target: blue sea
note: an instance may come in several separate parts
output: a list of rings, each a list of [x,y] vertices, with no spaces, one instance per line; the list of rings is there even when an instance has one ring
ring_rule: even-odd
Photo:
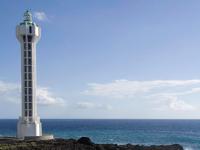
[[[200,150],[200,120],[90,120],[68,119],[59,120],[57,119],[48,119],[42,120],[43,128],[43,132],[51,134],[54,134],[55,137],[69,138],[73,138],[77,139],[83,136],[90,137],[94,142],[99,143],[110,143],[125,144],[129,143],[134,144],[155,145],[166,144],[181,144],[185,150]],[[17,120],[13,119],[9,120],[0,120],[0,136],[16,136],[16,128]]]

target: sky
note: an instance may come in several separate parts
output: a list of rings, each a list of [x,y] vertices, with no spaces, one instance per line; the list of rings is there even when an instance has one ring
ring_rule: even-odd
[[[50,0],[46,1],[36,0],[1,0],[0,9],[0,21],[1,19],[0,38],[1,43],[0,50],[0,118],[19,118],[21,109],[20,86],[21,81],[20,72],[21,62],[20,53],[20,46],[15,34],[16,25],[23,21],[23,14],[27,9],[31,11],[33,16],[33,20],[42,28],[42,36],[37,46],[37,91],[38,113],[41,118],[90,119],[200,119],[200,66],[200,0],[168,0],[164,1],[154,0],[63,0]]]

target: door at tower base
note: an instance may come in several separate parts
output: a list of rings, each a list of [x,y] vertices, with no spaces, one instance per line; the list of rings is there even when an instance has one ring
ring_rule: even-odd
[[[20,117],[18,121],[17,130],[17,137],[20,138],[30,137],[37,136],[42,136],[42,130],[41,123],[39,118],[35,119],[34,122],[30,122],[28,124],[27,121],[25,121]]]

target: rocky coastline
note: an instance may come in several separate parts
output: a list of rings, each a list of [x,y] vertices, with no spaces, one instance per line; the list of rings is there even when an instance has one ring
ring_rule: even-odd
[[[12,138],[4,138],[0,139],[0,150],[183,150],[183,148],[182,146],[178,144],[170,145],[164,145],[156,146],[154,145],[150,146],[136,145],[128,144],[124,145],[110,144],[96,144],[91,141],[88,137],[83,137],[77,140],[73,139],[62,139],[58,138],[53,140],[19,140]]]

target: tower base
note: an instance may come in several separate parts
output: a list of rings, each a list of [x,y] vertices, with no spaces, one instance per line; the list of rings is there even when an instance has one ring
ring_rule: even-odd
[[[39,118],[38,118],[33,121],[27,121],[23,119],[20,117],[18,121],[17,128],[17,138],[25,139],[23,138],[27,137],[31,137],[42,136],[42,126]]]

